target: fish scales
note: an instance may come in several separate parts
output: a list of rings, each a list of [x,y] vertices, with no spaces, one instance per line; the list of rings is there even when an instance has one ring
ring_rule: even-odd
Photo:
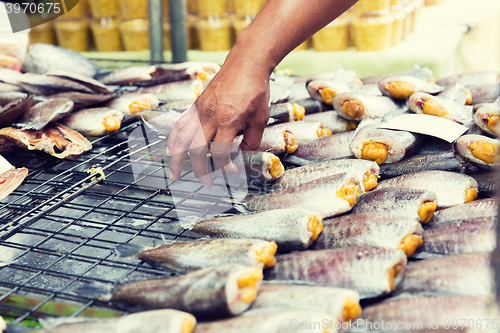
[[[440,79],[436,81],[437,84],[446,86],[454,84],[459,83],[466,87],[472,87],[481,85],[486,84],[494,83],[500,80],[499,72],[495,71],[484,71],[482,72],[472,72],[453,75]]]
[[[478,187],[480,194],[491,196],[495,196],[497,192],[498,176],[498,170],[493,170],[491,171],[475,172],[470,174],[478,183]]]
[[[436,211],[433,216],[429,223],[429,227],[430,226],[453,221],[458,220],[462,220],[466,219],[483,217],[496,216],[498,211],[498,206],[496,198],[488,198],[486,199],[476,200],[465,204],[459,205],[441,210]]]

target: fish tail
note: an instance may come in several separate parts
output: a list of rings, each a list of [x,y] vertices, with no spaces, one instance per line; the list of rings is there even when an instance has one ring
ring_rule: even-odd
[[[103,301],[109,301],[112,297],[114,287],[112,284],[108,284],[99,282],[93,282],[79,289],[80,293],[89,297],[97,299]]]
[[[11,324],[7,324],[7,328],[2,332],[5,333],[31,333],[36,332],[35,329],[32,329],[24,326]]]
[[[150,249],[150,247],[148,247],[141,245],[136,244],[122,243],[124,244],[119,244],[114,250],[115,255],[120,258],[124,258],[137,259],[138,255],[143,252]]]

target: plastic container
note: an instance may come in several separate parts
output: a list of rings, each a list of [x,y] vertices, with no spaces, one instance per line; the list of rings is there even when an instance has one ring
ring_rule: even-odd
[[[348,45],[348,41],[350,26],[350,16],[340,16],[312,36],[312,44],[315,51],[339,51],[347,49]]]
[[[394,19],[389,10],[383,11],[372,13],[368,12],[358,16],[353,21],[355,44],[358,51],[383,51],[388,50],[391,44],[392,34],[392,27]]]
[[[397,5],[402,3],[402,0],[390,0],[390,6],[392,6]]]
[[[56,41],[54,30],[54,26],[53,21],[49,21],[49,22],[35,26],[35,27],[31,28],[31,31],[29,35],[29,45],[39,43],[55,45]]]
[[[414,8],[414,4],[410,1],[408,1],[403,5],[404,7],[405,17],[403,29],[403,37],[402,35],[403,40],[407,38],[410,33],[411,32]]]
[[[121,40],[120,33],[118,28],[120,21],[118,18],[108,17],[110,18],[93,19],[91,23],[91,29],[97,51],[102,52],[114,52],[123,50],[123,46]]]
[[[237,16],[240,17],[249,16],[247,15],[253,16],[257,14],[261,9],[265,3],[267,1],[263,0],[231,0],[234,1],[234,9]]]
[[[164,50],[168,50],[167,51],[171,50],[171,38],[170,33],[171,27],[169,22],[168,20],[163,22],[163,32],[164,32],[163,36]]]
[[[120,34],[122,38],[123,44],[126,51],[137,51],[142,50],[149,49],[149,21],[144,19],[136,19],[132,20],[122,21],[119,25]]]
[[[12,31],[4,4],[0,1],[0,67],[4,67],[17,70],[20,70],[27,51],[29,40],[29,35],[30,29],[14,33]],[[28,20],[27,16],[25,20]]]
[[[88,13],[88,5],[87,0],[79,0],[77,4],[70,10],[63,15],[60,17],[64,19],[80,18],[86,16]]]
[[[188,13],[190,14],[197,15],[198,11],[198,5],[197,1],[199,0],[187,0]],[[169,0],[164,0],[164,4],[165,2],[165,1],[169,2],[167,1]]]
[[[402,40],[405,21],[406,15],[403,5],[399,5],[391,6],[391,15],[392,15],[394,19],[393,23],[392,32],[391,45],[398,45]]]
[[[420,10],[423,5],[423,4],[422,0],[413,0],[412,2],[414,6],[414,9],[412,15],[412,22],[411,31],[413,32],[415,30],[417,18],[419,14]]]
[[[218,51],[229,50],[231,47],[231,23],[229,18],[225,17],[210,17],[207,19],[200,19],[196,24],[197,29],[198,33],[198,37],[200,42],[200,49],[203,51]]]
[[[389,8],[391,4],[391,0],[360,0],[352,7],[354,11],[362,13],[389,9]]]
[[[148,0],[120,0],[119,4],[120,6],[120,11],[123,19],[131,19],[148,18],[149,13],[148,12]]]
[[[119,9],[118,0],[88,0],[91,12],[94,18],[113,17],[119,15]]]
[[[55,20],[54,25],[58,43],[59,46],[65,48],[79,52],[84,52],[88,51],[89,43],[89,22],[87,18],[77,18],[79,19],[63,20]]]
[[[196,15],[188,15],[187,19],[188,31],[188,48],[191,50],[195,50],[200,48],[200,46],[196,25],[198,19]]]
[[[169,18],[169,0],[163,0],[163,18],[164,20],[168,20]],[[189,1],[188,2],[189,4]]]
[[[197,0],[197,9],[198,17],[203,18],[214,17],[218,17],[226,15],[228,13],[228,9],[227,0]]]

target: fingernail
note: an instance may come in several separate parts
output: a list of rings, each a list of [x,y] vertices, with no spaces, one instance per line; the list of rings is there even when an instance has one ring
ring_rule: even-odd
[[[167,147],[166,152],[167,155],[170,156],[170,151],[169,147]]]

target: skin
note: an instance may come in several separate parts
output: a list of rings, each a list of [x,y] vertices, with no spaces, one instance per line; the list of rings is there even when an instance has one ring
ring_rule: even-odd
[[[269,118],[268,102],[270,97],[269,78],[273,70],[286,55],[312,35],[355,4],[356,0],[310,0],[305,7],[303,0],[269,0],[263,9],[246,29],[239,35],[235,44],[229,53],[222,67],[189,111],[179,119],[169,138],[166,153],[171,157],[169,178],[174,181],[179,178],[182,168],[182,163],[189,153],[194,173],[206,187],[211,187],[213,183],[212,177],[207,172],[207,154],[209,150],[207,142],[214,141],[210,151],[217,167],[222,169],[228,174],[238,174],[238,169],[231,161],[229,154],[232,148],[232,142],[239,131],[243,130],[243,140],[240,146],[241,150],[255,150],[259,146],[263,131]]]

